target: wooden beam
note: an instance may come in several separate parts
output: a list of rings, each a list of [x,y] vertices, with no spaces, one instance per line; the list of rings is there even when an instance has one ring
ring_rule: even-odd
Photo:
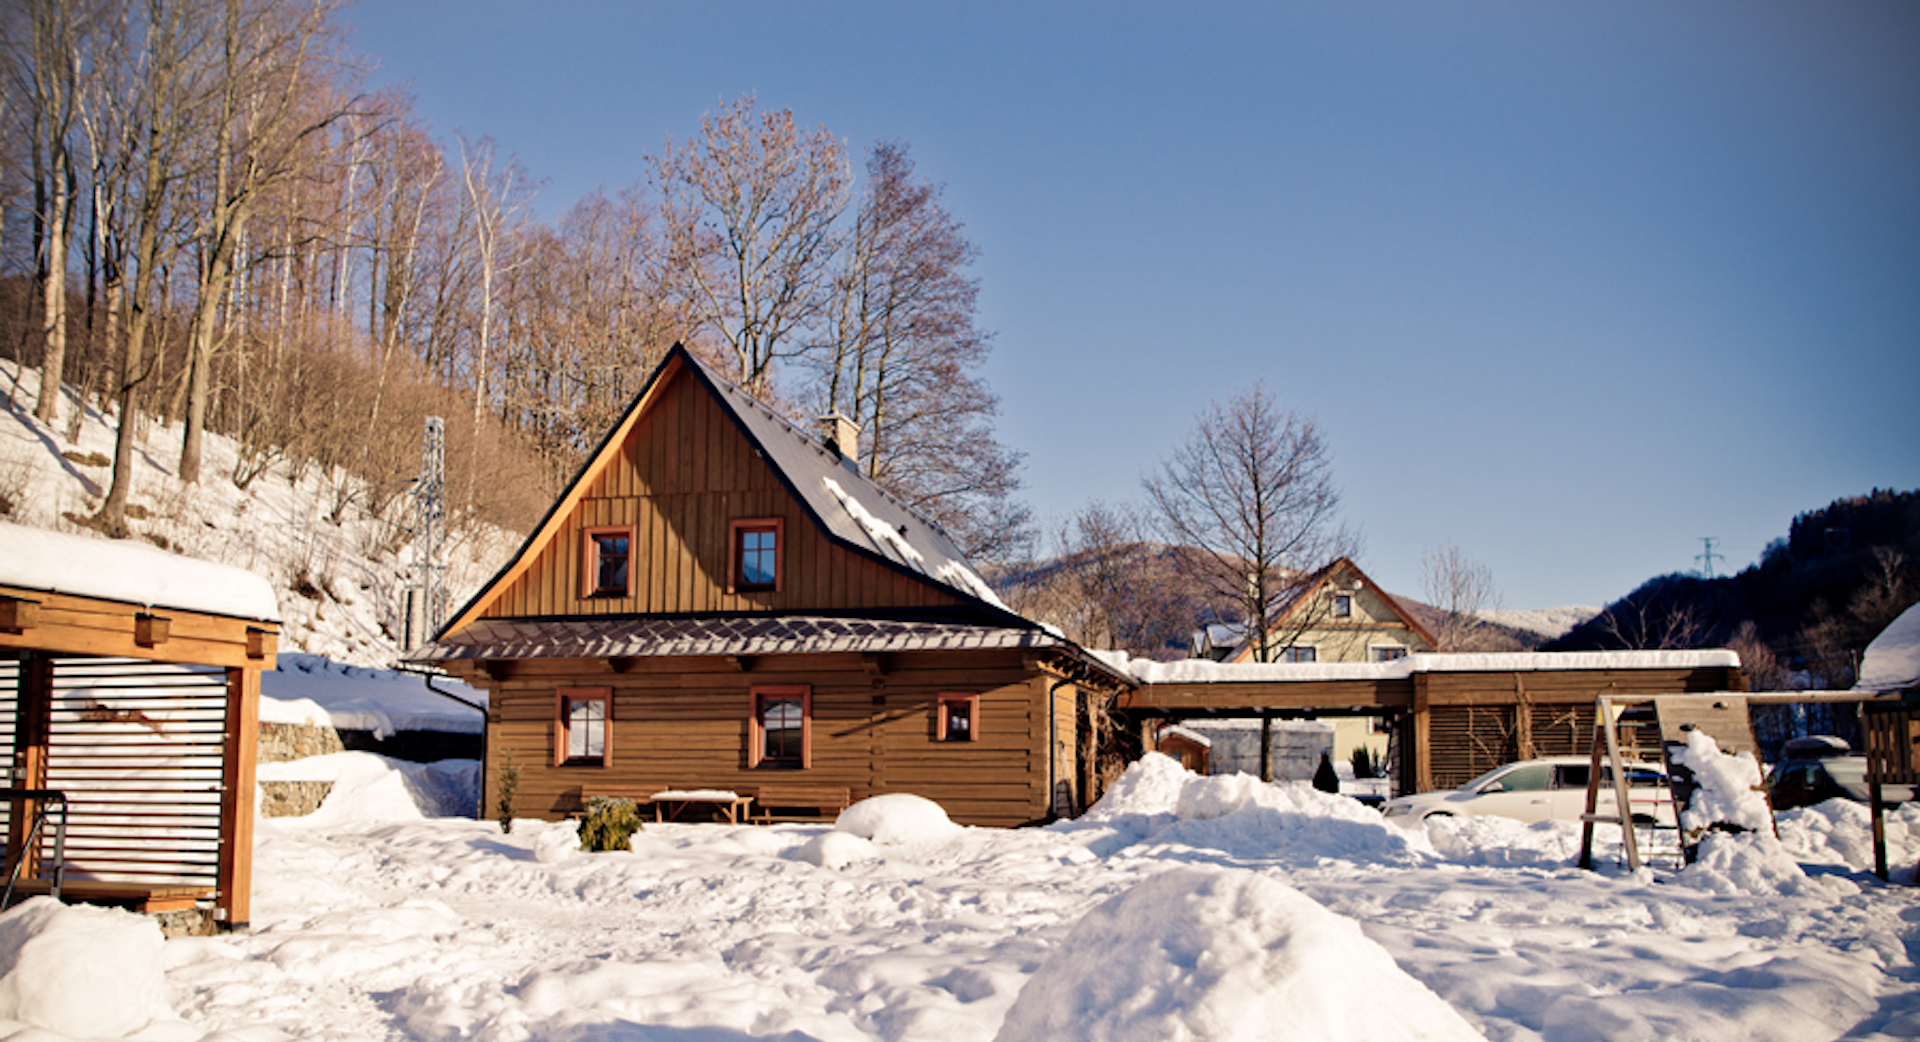
[[[486,660],[481,663],[481,667],[488,677],[496,681],[505,681],[512,671],[512,663],[508,660]]]
[[[16,634],[21,633],[40,624],[39,601],[5,596],[0,596],[0,628]]]
[[[277,654],[277,633],[260,628],[249,626],[246,631],[246,654],[249,659],[273,659]]]
[[[53,680],[53,660],[45,654],[29,653],[20,665],[12,752],[15,769],[11,783],[13,787],[33,789],[46,788]],[[35,853],[26,843],[33,805],[22,801],[10,804],[4,868],[10,878],[28,878],[36,874]]]
[[[246,931],[250,919],[251,863],[254,841],[256,762],[259,728],[260,671],[252,667],[227,668],[226,738],[223,753],[220,844],[216,881],[215,917],[229,930]]]
[[[747,673],[752,671],[754,663],[753,656],[737,655],[726,655],[725,660],[730,667],[737,672]]]
[[[868,675],[878,678],[884,678],[888,671],[886,657],[880,653],[864,653],[860,655],[862,667]]]
[[[142,647],[149,648],[168,642],[171,628],[171,619],[148,613],[136,613],[135,618],[135,643]]]

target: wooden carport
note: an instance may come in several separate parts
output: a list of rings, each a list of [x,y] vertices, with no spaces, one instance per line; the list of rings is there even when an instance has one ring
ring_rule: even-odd
[[[244,928],[249,918],[260,670],[275,668],[279,624],[271,587],[253,573],[125,544],[0,524],[0,739],[12,752],[0,812],[6,835],[4,881],[13,895],[49,892],[59,882],[62,897],[119,904],[152,913],[210,906],[212,919],[230,928]],[[36,815],[62,801],[66,809],[63,858],[56,863],[53,830],[34,830]]]
[[[1120,695],[1115,708],[1128,722],[1240,717],[1308,718],[1341,715],[1379,716],[1392,722],[1396,789],[1403,793],[1453,788],[1500,764],[1542,756],[1588,754],[1593,730],[1595,701],[1601,695],[1706,693],[1747,689],[1736,654],[1723,650],[1472,654],[1417,654],[1386,663],[1227,665],[1207,662],[1127,663],[1141,687]]]

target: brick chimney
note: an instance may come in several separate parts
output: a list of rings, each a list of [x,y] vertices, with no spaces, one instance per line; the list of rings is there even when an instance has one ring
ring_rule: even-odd
[[[859,473],[858,442],[860,428],[849,418],[838,410],[819,417],[822,445],[839,455],[844,465],[855,473]]]

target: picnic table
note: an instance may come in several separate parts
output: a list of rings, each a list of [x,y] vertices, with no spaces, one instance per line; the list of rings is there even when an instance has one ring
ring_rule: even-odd
[[[648,798],[654,809],[656,822],[677,821],[690,807],[704,807],[714,814],[723,815],[728,823],[737,824],[746,819],[753,798],[727,790],[698,789],[694,790],[664,790],[653,794]]]

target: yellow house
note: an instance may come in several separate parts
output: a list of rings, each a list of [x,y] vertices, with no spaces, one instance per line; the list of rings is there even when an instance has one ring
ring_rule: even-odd
[[[1349,558],[1343,556],[1313,574],[1270,618],[1268,629],[1273,662],[1348,663],[1391,661],[1411,654],[1444,651],[1433,635],[1392,596],[1384,591]],[[1339,763],[1349,762],[1356,747],[1365,745],[1379,763],[1387,754],[1387,736],[1381,722],[1362,717],[1336,719],[1332,757]],[[1226,663],[1250,663],[1255,661],[1253,644],[1244,640],[1222,658]]]
[[[1324,663],[1373,662],[1391,661],[1415,653],[1442,651],[1433,635],[1393,598],[1374,583],[1350,558],[1342,557],[1314,573],[1269,619],[1268,629],[1273,662]],[[1255,662],[1253,644],[1243,641],[1221,660],[1230,663]]]

